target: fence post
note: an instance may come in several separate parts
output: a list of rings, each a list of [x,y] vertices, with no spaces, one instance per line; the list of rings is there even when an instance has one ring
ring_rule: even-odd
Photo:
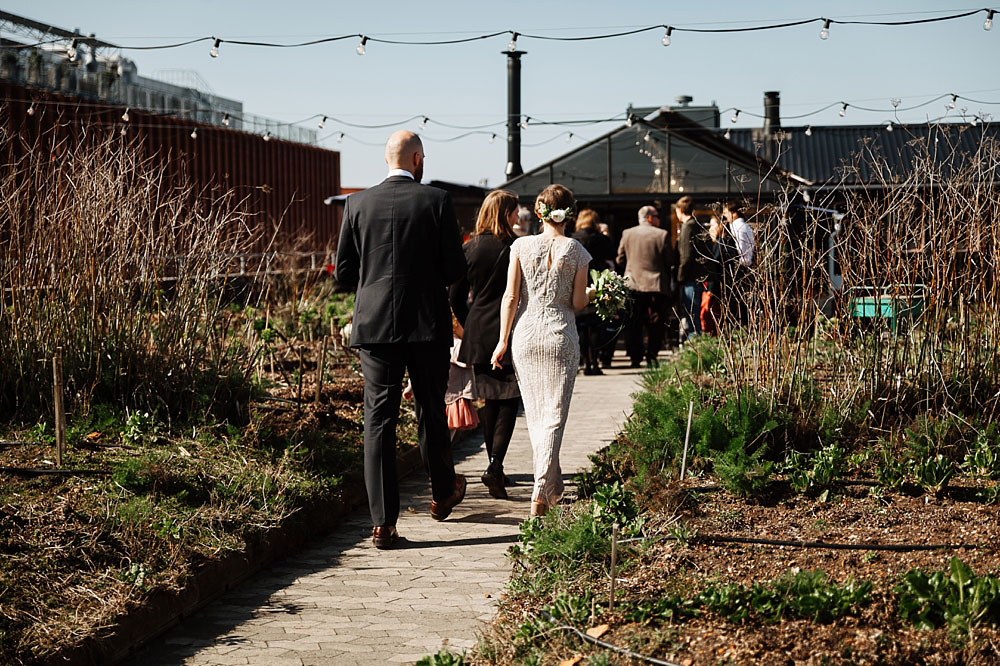
[[[65,433],[66,429],[64,403],[64,386],[62,360],[62,347],[56,347],[56,355],[52,358],[53,370],[54,412],[54,422],[56,438],[56,461],[57,467],[61,467],[65,448]]]
[[[321,395],[324,377],[327,348],[329,337],[324,335],[323,339],[319,359],[317,359],[317,377],[314,403],[318,406],[321,402]]]

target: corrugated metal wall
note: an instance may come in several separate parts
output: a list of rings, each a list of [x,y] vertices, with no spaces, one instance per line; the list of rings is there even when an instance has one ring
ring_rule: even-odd
[[[340,194],[340,156],[338,152],[276,139],[265,141],[261,136],[171,117],[130,110],[128,123],[121,119],[124,108],[70,97],[0,81],[0,96],[6,112],[2,115],[6,135],[3,148],[4,157],[17,157],[40,137],[76,139],[102,131],[118,133],[125,127],[127,139],[135,140],[147,155],[155,155],[164,161],[172,178],[185,171],[197,191],[208,191],[214,188],[232,189],[247,200],[247,207],[269,240],[273,230],[280,222],[278,244],[269,249],[317,254],[315,261],[321,266],[327,253],[334,253],[340,226],[340,206],[324,205],[326,197]],[[27,113],[33,102],[36,108],[33,116]],[[197,139],[190,134],[197,127]]]

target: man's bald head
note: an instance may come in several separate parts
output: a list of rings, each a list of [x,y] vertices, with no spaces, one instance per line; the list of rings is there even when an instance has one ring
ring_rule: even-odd
[[[418,183],[422,179],[424,154],[421,141],[418,135],[408,130],[401,130],[392,134],[386,142],[385,155],[385,160],[390,169],[404,169],[410,172]]]

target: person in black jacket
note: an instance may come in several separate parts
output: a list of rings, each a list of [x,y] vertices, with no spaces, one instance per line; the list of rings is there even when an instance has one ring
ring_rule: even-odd
[[[450,297],[452,309],[465,330],[457,360],[474,366],[477,396],[485,400],[485,405],[479,410],[489,462],[481,480],[494,498],[507,499],[503,462],[512,436],[520,400],[520,395],[510,359],[506,358],[499,369],[491,369],[490,360],[500,334],[500,305],[506,286],[511,244],[516,236],[511,226],[518,221],[518,199],[516,194],[501,189],[488,193],[480,209],[474,235],[463,247],[468,267],[468,275],[451,286]]]
[[[364,426],[365,478],[373,524],[373,542],[377,548],[391,548],[398,540],[399,491],[396,470],[396,431],[404,371],[408,371],[416,403],[421,454],[432,481],[431,517],[442,521],[465,496],[466,480],[454,470],[444,399],[448,377],[452,329],[446,286],[465,276],[466,266],[454,207],[447,192],[420,184],[425,156],[418,135],[399,130],[386,143],[386,161],[390,169],[388,177],[378,185],[348,197],[345,203],[335,271],[336,280],[345,288],[357,290],[350,345],[359,348],[364,381]]]
[[[682,327],[688,338],[702,333],[700,311],[704,283],[710,276],[710,264],[713,259],[713,250],[707,228],[694,216],[694,200],[689,196],[685,196],[677,201],[675,208],[678,218],[682,224],[679,234],[677,245],[678,262],[677,279],[682,289],[682,306],[683,314]]]
[[[577,228],[572,237],[580,242],[592,257],[589,268],[598,272],[608,269],[613,269],[616,251],[612,240],[599,231],[600,218],[593,209],[585,209],[578,214],[576,224]],[[605,339],[605,326],[597,314],[593,305],[589,305],[575,315],[580,340],[581,358],[585,366],[584,375],[603,375],[600,365],[599,352],[603,345],[613,344],[613,340]],[[588,286],[594,282],[588,277]]]

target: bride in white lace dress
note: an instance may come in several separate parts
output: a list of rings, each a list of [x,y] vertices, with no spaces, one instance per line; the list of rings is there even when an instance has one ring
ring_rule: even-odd
[[[559,453],[579,363],[579,342],[574,313],[588,304],[587,282],[588,268],[591,257],[579,242],[564,235],[565,222],[574,215],[573,192],[560,185],[551,185],[539,194],[535,203],[535,212],[544,223],[542,234],[517,238],[511,248],[507,285],[501,307],[501,336],[493,355],[494,368],[506,352],[512,328],[511,348],[513,364],[524,404],[526,420],[533,452],[534,486],[532,496],[531,516],[540,516],[561,499],[564,490],[559,459]]]

